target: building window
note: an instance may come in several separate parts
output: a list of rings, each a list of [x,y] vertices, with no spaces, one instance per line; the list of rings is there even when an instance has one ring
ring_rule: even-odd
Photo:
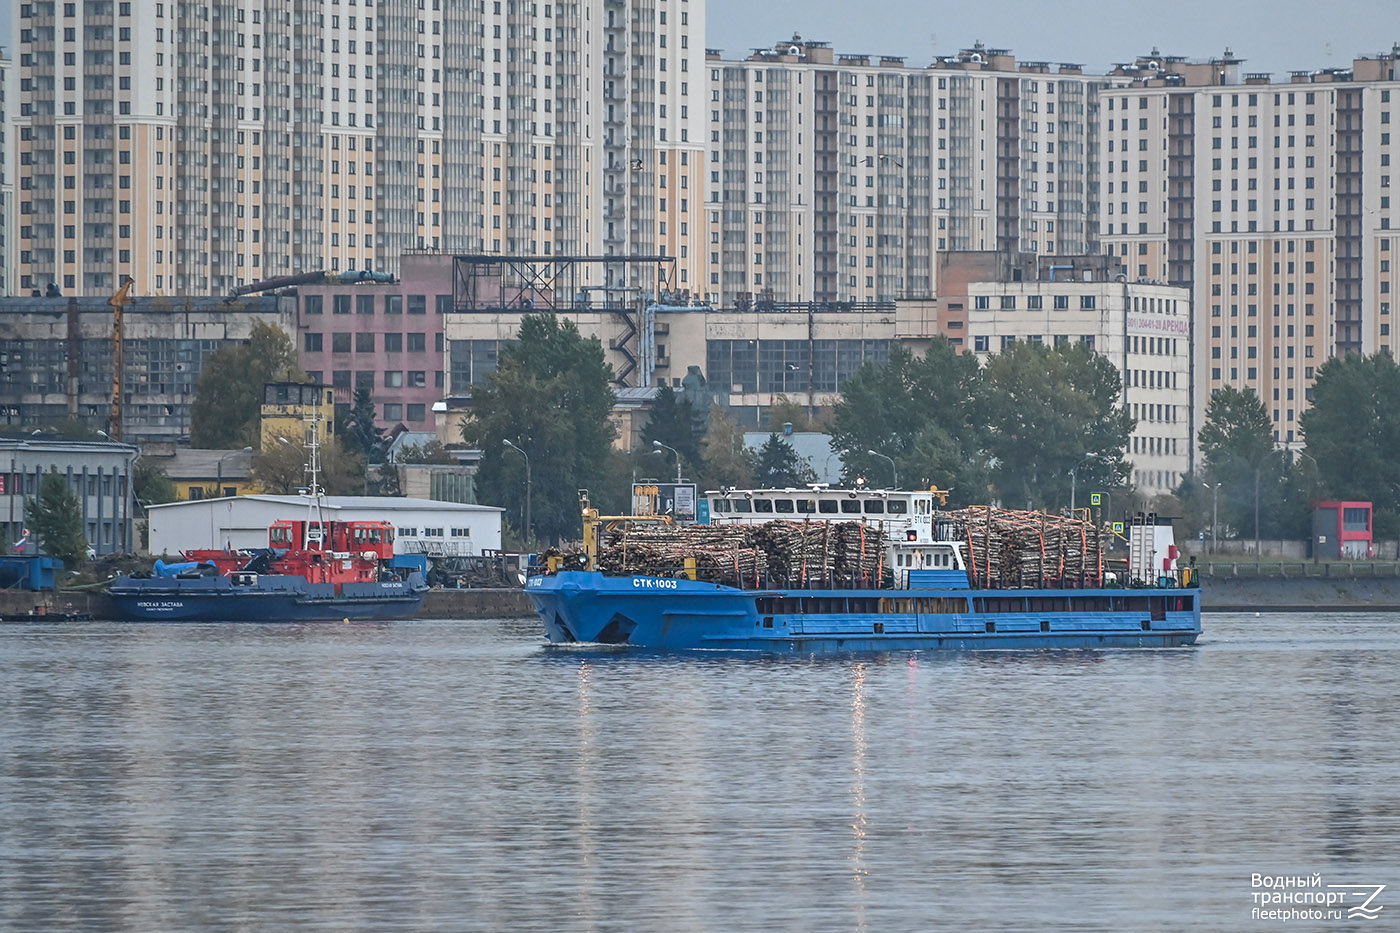
[[[989,336],[974,336],[974,350],[977,352],[989,352]]]
[[[309,332],[304,335],[304,350],[307,352],[321,352],[323,348],[323,334]]]
[[[414,403],[406,405],[406,420],[413,422],[421,422],[425,420],[426,414],[426,409],[424,404],[420,403]]]
[[[400,403],[386,403],[384,406],[384,419],[389,422],[401,421],[403,417],[403,405]]]
[[[333,295],[333,314],[351,314],[351,295]]]
[[[426,296],[422,295],[409,295],[407,298],[407,312],[410,314],[426,314]]]
[[[332,353],[349,353],[351,349],[351,333],[332,333]]]
[[[323,313],[323,300],[321,295],[306,295],[303,299],[303,312],[309,315],[314,314],[319,315]]]
[[[371,294],[362,294],[356,296],[356,310],[358,314],[362,314],[373,315],[375,310],[374,306],[375,302],[375,297]]]

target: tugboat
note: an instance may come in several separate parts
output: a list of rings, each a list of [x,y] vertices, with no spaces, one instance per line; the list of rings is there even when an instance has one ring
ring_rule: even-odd
[[[413,617],[426,593],[421,555],[393,555],[394,528],[387,522],[283,521],[269,526],[269,547],[249,550],[193,550],[182,552],[183,561],[167,564],[157,560],[153,572],[118,577],[108,589],[117,621],[198,621],[202,622],[383,620]]]
[[[426,558],[420,555],[394,555],[394,527],[383,521],[327,521],[322,518],[318,434],[312,423],[306,521],[280,520],[270,525],[268,547],[248,550],[191,550],[182,552],[183,561],[169,564],[157,560],[152,572],[119,576],[107,589],[117,621],[188,621],[207,622],[385,620],[413,617],[426,594]]]
[[[526,588],[551,643],[597,643],[666,650],[708,649],[801,652],[938,649],[1178,647],[1194,644],[1201,631],[1199,591],[1192,568],[1178,568],[1170,521],[1145,513],[1130,521],[1128,564],[1111,570],[1099,526],[1085,519],[983,507],[940,512],[940,491],[840,490],[819,485],[805,489],[724,490],[707,493],[710,525],[672,526],[667,517],[599,516],[582,490],[583,550],[548,556],[548,572],[530,577]]]

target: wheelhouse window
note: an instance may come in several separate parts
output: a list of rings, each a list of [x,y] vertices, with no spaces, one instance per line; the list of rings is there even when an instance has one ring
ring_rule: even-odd
[[[777,513],[792,514],[795,512],[794,501],[790,499],[775,499],[773,504]]]
[[[864,511],[868,514],[883,514],[885,511],[885,501],[877,499],[871,499],[864,502]]]
[[[831,499],[824,499],[818,501],[818,509],[821,514],[836,514],[838,511],[838,501]]]
[[[761,498],[753,500],[754,511],[760,513],[772,513],[774,510],[772,499]]]
[[[733,510],[737,513],[749,513],[753,511],[752,504],[749,500],[743,499],[739,500],[733,500]]]
[[[859,514],[861,511],[861,503],[857,500],[848,499],[841,501],[841,512],[847,514]]]
[[[905,500],[895,499],[890,499],[887,504],[887,511],[891,514],[907,514],[908,508],[908,504]]]
[[[796,502],[796,511],[800,514],[815,514],[816,510],[816,501],[812,499],[798,499]]]

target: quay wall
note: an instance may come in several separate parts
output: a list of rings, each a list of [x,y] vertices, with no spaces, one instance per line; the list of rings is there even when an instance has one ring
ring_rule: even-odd
[[[1360,611],[1400,611],[1400,577],[1353,578],[1287,577],[1255,575],[1223,576],[1202,575],[1202,607],[1204,611],[1286,611],[1309,612],[1335,610]],[[520,589],[437,589],[427,594],[418,617],[429,619],[529,618],[533,613],[528,599]],[[99,620],[110,616],[106,595],[99,592],[75,591],[39,593],[12,590],[0,592],[0,615],[90,613]]]

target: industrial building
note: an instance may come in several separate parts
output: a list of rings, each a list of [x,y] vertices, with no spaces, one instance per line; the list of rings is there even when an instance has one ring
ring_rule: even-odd
[[[501,548],[502,508],[413,498],[383,497],[325,496],[321,501],[322,519],[329,521],[388,521],[396,528],[395,553],[437,556],[474,556]],[[268,547],[268,527],[277,520],[307,520],[310,497],[260,494],[149,505],[149,552],[176,556],[181,550],[230,547],[236,549]]]
[[[139,297],[124,309],[123,439],[134,443],[187,439],[190,429],[190,411],[204,361],[220,348],[246,341],[259,321],[293,334],[296,309],[294,299],[267,296],[235,299]],[[113,389],[113,310],[104,298],[49,298],[0,300],[0,425],[9,430],[31,430],[70,419],[105,428],[110,424]]]
[[[44,474],[54,471],[64,476],[80,502],[85,537],[96,555],[134,550],[133,523],[136,503],[131,483],[132,466],[139,455],[138,448],[122,443],[54,438],[37,431],[32,434],[0,436],[0,519],[5,553],[13,553],[15,544],[23,539],[26,526],[25,499],[37,495]],[[38,545],[32,542],[26,548],[32,553]]]

